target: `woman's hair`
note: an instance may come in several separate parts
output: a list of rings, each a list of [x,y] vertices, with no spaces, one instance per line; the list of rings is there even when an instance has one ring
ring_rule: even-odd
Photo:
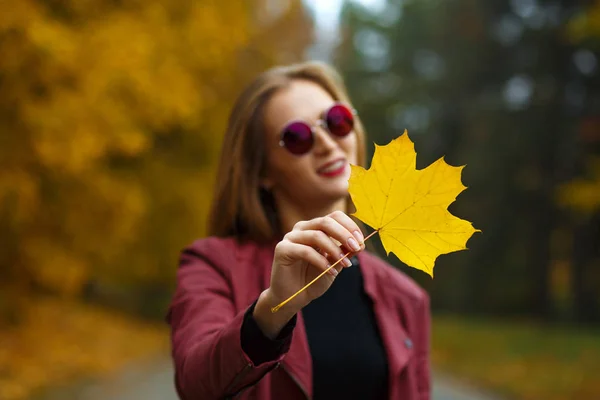
[[[241,240],[246,239],[261,242],[271,241],[281,235],[276,207],[272,194],[259,185],[265,167],[266,157],[266,141],[263,115],[266,104],[274,93],[289,86],[292,81],[304,80],[316,83],[329,93],[334,100],[350,104],[346,89],[341,77],[332,67],[320,62],[304,62],[287,66],[276,67],[264,72],[248,85],[238,98],[231,112],[222,147],[217,173],[215,190],[210,210],[207,234],[211,236],[234,236]],[[365,154],[365,133],[360,120],[356,116],[354,130],[357,137],[357,163],[364,166]],[[348,199],[347,208],[351,205]]]

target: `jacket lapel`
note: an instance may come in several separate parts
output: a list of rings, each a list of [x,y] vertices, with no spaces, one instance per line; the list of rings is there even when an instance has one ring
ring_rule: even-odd
[[[291,345],[288,353],[282,361],[283,366],[285,370],[304,393],[308,399],[311,399],[313,394],[312,358],[310,352],[305,326],[301,311],[298,315],[296,326],[294,331]]]
[[[412,342],[402,323],[402,316],[398,308],[397,293],[398,288],[393,288],[389,285],[384,273],[385,271],[369,260],[365,254],[361,252],[358,256],[361,272],[363,276],[364,290],[373,302],[374,312],[376,320],[386,353],[388,359],[390,394],[393,394],[394,381],[408,363],[412,354]]]

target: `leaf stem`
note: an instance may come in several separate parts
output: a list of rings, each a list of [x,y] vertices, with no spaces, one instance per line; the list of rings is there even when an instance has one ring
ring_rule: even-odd
[[[332,268],[338,264],[346,257],[353,252],[348,252],[325,270],[310,282],[287,299],[278,305],[271,308],[271,312],[274,313],[278,311],[282,307],[313,284],[315,282],[328,272]],[[368,235],[361,244],[365,242],[379,231],[379,228]]]

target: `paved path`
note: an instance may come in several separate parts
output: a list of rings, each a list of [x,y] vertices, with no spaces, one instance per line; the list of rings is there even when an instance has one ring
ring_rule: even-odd
[[[51,394],[43,395],[39,400],[139,400],[178,400],[173,387],[172,368],[169,360],[159,360],[153,365],[128,371],[115,379],[104,382],[89,383],[67,389],[63,389]],[[436,374],[434,380],[434,387],[432,400],[500,400],[498,397],[487,395],[466,386],[448,377]]]

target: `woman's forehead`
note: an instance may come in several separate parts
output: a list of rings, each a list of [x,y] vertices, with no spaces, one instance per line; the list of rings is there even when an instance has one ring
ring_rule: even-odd
[[[301,118],[299,119],[315,120],[319,118],[324,110],[332,104],[334,100],[328,92],[318,84],[312,82],[299,80],[292,82],[289,86],[275,94],[271,100],[268,108],[268,112],[278,119]]]

